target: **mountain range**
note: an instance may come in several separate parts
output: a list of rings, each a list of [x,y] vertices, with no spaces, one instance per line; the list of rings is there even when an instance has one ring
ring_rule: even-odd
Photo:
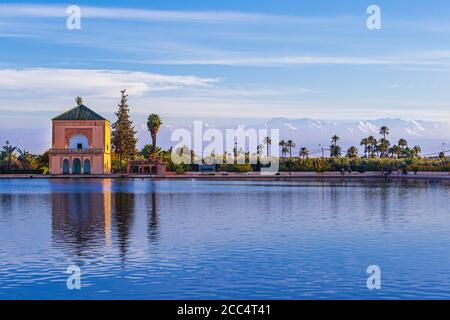
[[[382,125],[390,128],[390,134],[387,138],[391,141],[391,144],[396,144],[400,138],[406,139],[411,146],[420,145],[424,154],[439,153],[446,145],[450,150],[450,122],[396,119],[389,118],[383,119],[359,121],[335,121],[317,120],[306,118],[298,119],[274,118],[268,121],[247,125],[244,121],[232,123],[228,125],[217,125],[212,121],[203,123],[204,128],[216,128],[224,132],[226,128],[234,129],[238,127],[260,129],[279,129],[280,139],[293,140],[297,146],[296,151],[301,147],[306,147],[310,150],[316,150],[322,147],[327,148],[331,143],[331,137],[336,134],[341,138],[339,142],[344,150],[354,145],[359,147],[361,139],[371,135],[380,138],[379,129]],[[178,142],[170,141],[171,133],[176,129],[182,127],[193,133],[193,122],[189,124],[181,124],[175,125],[168,123],[162,125],[158,139],[159,143],[165,148],[173,146]],[[144,123],[138,129],[138,135],[141,141],[150,140]]]
[[[390,118],[371,120],[345,120],[333,121],[304,118],[300,119],[274,118],[268,121],[253,119],[216,119],[210,118],[203,122],[204,128],[215,128],[224,132],[227,128],[234,129],[238,127],[260,129],[279,129],[281,139],[287,140],[291,139],[297,144],[296,153],[300,147],[306,147],[310,150],[320,149],[319,145],[326,148],[330,145],[332,136],[336,134],[341,138],[339,142],[344,150],[354,145],[359,147],[361,139],[370,135],[380,138],[379,129],[382,125],[390,128],[390,134],[387,138],[395,145],[400,138],[405,138],[411,146],[420,145],[424,154],[438,153],[444,149],[450,149],[450,122],[440,121],[411,120],[395,118]],[[50,120],[46,126],[42,124],[35,128],[29,126],[25,129],[18,129],[12,128],[0,129],[0,143],[8,140],[13,144],[26,149],[34,153],[39,153],[49,148],[51,144],[51,129]],[[163,124],[158,135],[158,144],[163,148],[168,148],[177,144],[177,141],[171,141],[171,133],[178,128],[185,128],[193,133],[193,120],[170,117],[162,117]],[[139,148],[152,141],[146,127],[145,115],[134,115],[133,119],[137,132]],[[109,119],[115,119],[112,114]]]

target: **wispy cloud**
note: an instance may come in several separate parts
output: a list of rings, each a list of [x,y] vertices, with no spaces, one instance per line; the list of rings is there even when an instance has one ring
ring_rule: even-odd
[[[295,88],[273,88],[249,86],[243,87],[209,86],[211,87],[195,88],[189,88],[187,92],[183,92],[185,97],[214,98],[239,98],[243,99],[247,98],[252,99],[268,99],[273,98],[277,101],[281,101],[285,99],[291,99],[297,96],[302,95],[317,93],[318,91],[312,89],[299,87]]]
[[[257,13],[249,13],[230,11],[195,11],[155,10],[128,8],[119,8],[88,6],[80,6],[83,18],[126,20],[141,20],[158,21],[181,22],[213,23],[234,22],[257,23],[279,22],[281,21],[287,23],[292,22],[304,24],[327,24],[331,22],[336,23],[341,22],[349,17],[319,18],[314,18],[284,15],[280,15]],[[0,17],[24,17],[47,18],[53,18],[68,17],[66,11],[68,6],[58,5],[41,5],[25,4],[21,5],[13,4],[0,4]]]
[[[391,83],[393,84],[388,84],[386,87],[390,89],[420,89],[435,88],[438,86],[436,85],[428,84],[410,83]]]
[[[28,94],[33,95],[37,95],[54,94],[71,96],[77,92],[87,96],[98,97],[115,97],[121,89],[126,88],[130,94],[137,96],[141,96],[147,93],[188,88],[208,87],[219,81],[218,79],[195,77],[197,76],[170,76],[145,72],[139,72],[112,70],[57,69],[35,68],[33,69],[23,69],[19,70],[7,69],[0,70],[0,91],[3,94],[24,96]]]
[[[292,9],[281,15],[283,8],[259,5],[244,13],[238,2],[226,4],[230,11],[219,11],[206,3],[196,12],[181,3],[178,11],[92,6],[82,6],[82,30],[66,29],[67,5],[0,4],[0,37],[6,49],[0,52],[0,92],[8,100],[0,109],[59,111],[73,101],[72,97],[82,95],[99,111],[113,112],[121,89],[128,88],[132,110],[147,112],[150,105],[153,112],[185,116],[216,115],[276,116],[298,114],[321,117],[325,116],[354,117],[372,113],[375,117],[390,112],[395,115],[413,114],[423,117],[448,115],[450,54],[442,32],[412,30],[394,22],[410,18],[403,12],[394,12],[395,18],[383,15],[383,30],[368,31],[365,24],[366,11],[349,5],[350,16],[341,16],[343,9],[319,10],[320,4],[308,4],[305,11],[292,0]],[[427,25],[418,20],[434,18],[422,13],[413,21],[421,28]],[[445,18],[430,24],[437,29],[445,24]],[[420,83],[440,85],[423,87]]]
[[[303,65],[332,65],[381,66],[385,65],[398,66],[450,66],[450,61],[431,59],[433,58],[426,59],[419,57],[410,56],[382,57],[341,56],[327,56],[321,55],[307,56],[298,55],[285,56],[275,55],[262,57],[242,55],[240,56],[231,54],[227,57],[219,58],[212,57],[185,59],[167,59],[141,60],[118,60],[118,62],[155,65],[159,64],[166,65],[212,65],[235,66],[276,67]]]

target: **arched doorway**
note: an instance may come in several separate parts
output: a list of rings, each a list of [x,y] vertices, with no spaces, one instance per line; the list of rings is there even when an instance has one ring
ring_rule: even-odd
[[[90,161],[89,159],[85,159],[84,162],[84,169],[83,173],[86,174],[90,174],[91,171],[90,166]]]
[[[76,158],[74,160],[73,158],[72,170],[72,174],[81,174],[81,163],[80,159]]]
[[[62,172],[64,174],[69,174],[70,172],[70,166],[69,161],[68,159],[64,159],[63,161]]]

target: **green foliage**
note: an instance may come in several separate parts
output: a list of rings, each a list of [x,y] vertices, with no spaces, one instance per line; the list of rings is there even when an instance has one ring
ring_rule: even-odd
[[[347,155],[345,155],[349,158],[357,158],[358,156],[358,150],[356,146],[354,146],[350,147],[347,151]]]
[[[147,123],[147,127],[151,135],[152,140],[152,144],[151,155],[153,159],[156,157],[157,149],[156,150],[157,144],[157,134],[159,130],[162,123],[161,119],[160,118],[157,114],[150,114],[148,118]]]
[[[176,174],[180,174],[180,175],[185,173],[186,171],[184,166],[182,165],[175,165],[175,170]]]
[[[123,172],[126,171],[127,162],[128,161],[124,160],[115,159],[111,161],[112,168],[117,172],[119,171]]]
[[[330,148],[330,156],[333,157],[340,157],[342,153],[342,149],[341,146],[337,145],[331,145]]]
[[[446,172],[450,171],[450,159],[433,159],[411,158],[405,159],[383,158],[352,158],[335,157],[326,159],[318,158],[314,158],[304,159],[300,158],[280,159],[280,171],[289,172],[287,171],[298,172],[307,172],[344,171],[353,171],[362,173],[370,171],[373,172],[380,172],[404,170],[411,171],[442,171]]]
[[[299,148],[298,157],[291,156],[296,144],[291,140],[279,142],[282,153],[280,160],[280,172],[328,172],[332,171],[343,172],[393,172],[397,171],[404,172],[418,172],[423,171],[436,172],[441,171],[450,172],[450,159],[441,153],[439,157],[434,159],[420,158],[421,147],[419,145],[409,149],[407,141],[401,138],[397,145],[390,147],[390,142],[385,139],[389,132],[389,128],[382,128],[379,133],[384,136],[378,141],[372,136],[362,139],[361,144],[364,148],[364,157],[359,157],[357,147],[352,147],[347,150],[346,157],[341,156],[341,148],[338,144],[339,137],[335,135],[331,140],[331,158],[308,158],[309,152],[305,147]],[[134,136],[135,132],[128,115],[127,97],[124,90],[122,94],[122,100],[119,106],[118,120],[113,126],[113,139],[117,139],[126,144],[126,154],[141,159],[149,159],[155,151],[160,160],[166,164],[167,170],[179,174],[198,170],[198,166],[194,164],[174,164],[172,160],[172,149],[162,150],[156,147],[156,135],[162,123],[158,115],[154,114],[149,116],[147,125],[152,136],[153,144],[147,144],[140,151],[136,150],[136,140]],[[49,163],[49,156],[48,151],[40,155],[33,155],[26,151],[13,146],[7,141],[0,151],[0,173],[48,173]],[[246,164],[216,164],[217,171],[235,172],[242,173],[261,170],[262,164],[249,164],[250,155],[245,151],[242,156]],[[186,155],[187,160],[192,162],[200,158],[191,150],[184,147],[174,151],[180,156]],[[126,171],[126,159],[119,158],[112,161],[112,166],[118,171]],[[264,142],[266,148],[273,142],[267,137]],[[226,155],[217,155],[221,157],[226,163]]]
[[[132,122],[129,115],[128,96],[126,93],[126,90],[121,90],[121,101],[119,105],[119,110],[115,113],[117,117],[117,121],[112,124],[112,133],[111,144],[113,148],[116,155],[118,156],[119,160],[132,158],[135,152],[137,141],[135,137],[136,132]]]
[[[41,155],[34,155],[23,149],[20,149],[12,145],[7,141],[0,152],[0,174],[38,174],[47,173],[49,164],[48,157],[48,151]]]
[[[147,159],[148,160],[151,156],[153,145],[151,144],[146,144],[139,152],[139,157],[140,155],[143,159]],[[156,150],[157,155],[162,158],[164,151],[162,151],[160,147],[157,147]]]
[[[240,173],[251,172],[252,170],[252,166],[248,163],[244,164],[225,164],[217,165],[217,170],[220,171],[233,172]]]

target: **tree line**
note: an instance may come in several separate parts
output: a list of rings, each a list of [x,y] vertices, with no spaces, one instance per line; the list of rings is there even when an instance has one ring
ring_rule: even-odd
[[[411,148],[403,137],[397,143],[392,145],[388,138],[391,130],[386,126],[382,126],[379,130],[380,137],[378,139],[372,135],[360,140],[361,153],[357,146],[350,146],[345,153],[339,143],[340,139],[338,135],[332,135],[329,149],[321,148],[319,157],[310,158],[311,152],[307,147],[303,146],[296,150],[297,145],[292,139],[279,141],[280,155],[281,170],[305,171],[342,170],[341,163],[346,163],[349,169],[363,170],[373,168],[379,168],[387,163],[401,163],[393,161],[389,162],[389,159],[403,160],[421,159],[421,147],[417,145]],[[111,138],[113,171],[121,171],[125,170],[127,160],[154,160],[158,157],[167,164],[168,169],[179,173],[196,170],[195,165],[181,164],[176,166],[171,160],[172,148],[164,150],[157,146],[157,135],[162,123],[160,116],[154,113],[150,114],[147,119],[147,127],[151,140],[151,144],[145,144],[143,148],[138,151],[137,146],[136,130],[130,117],[130,111],[126,90],[122,90],[117,112],[115,112],[116,120],[112,125],[112,133]],[[14,172],[19,173],[48,173],[48,151],[40,155],[33,155],[27,151],[14,146],[7,140],[0,153],[0,173]],[[261,165],[218,164],[218,170],[231,171],[258,171]],[[271,137],[266,137],[258,147],[258,155],[266,149],[267,157],[272,143]],[[438,168],[446,168],[447,164],[443,165],[441,163],[429,165],[433,160],[428,160],[427,164],[420,167],[432,171]],[[181,150],[190,154],[191,159],[197,157],[192,150]],[[76,97],[77,104],[81,103],[82,97]],[[246,158],[251,157],[249,153],[241,152]],[[441,153],[439,159],[445,161],[445,155]],[[330,153],[328,158],[325,154],[325,150]],[[234,150],[236,157],[239,150]],[[352,161],[344,162],[344,158]],[[367,160],[371,160],[369,165]]]
[[[38,155],[32,154],[25,149],[21,149],[16,146],[14,146],[7,140],[4,145],[0,151],[0,173],[33,173],[37,174],[48,173],[48,166],[49,160],[48,151]]]
[[[391,142],[387,138],[390,133],[390,129],[386,126],[382,126],[379,130],[380,138],[378,139],[372,135],[361,140],[360,145],[362,148],[362,153],[360,156],[360,151],[357,146],[352,146],[347,149],[345,155],[342,148],[338,143],[341,138],[337,135],[333,135],[331,138],[331,143],[328,150],[330,157],[340,157],[344,156],[348,158],[358,158],[356,157],[369,158],[415,158],[420,157],[422,151],[421,147],[417,145],[410,147],[404,138],[399,139],[397,144],[391,145]],[[289,158],[293,158],[293,151],[297,144],[292,140],[281,140],[279,143],[281,157],[285,159],[289,153]],[[310,156],[310,150],[306,147],[301,147],[298,151],[298,157],[305,159]],[[268,137],[263,140],[268,153],[269,147],[272,143],[270,138]],[[439,156],[443,157],[444,153]]]

